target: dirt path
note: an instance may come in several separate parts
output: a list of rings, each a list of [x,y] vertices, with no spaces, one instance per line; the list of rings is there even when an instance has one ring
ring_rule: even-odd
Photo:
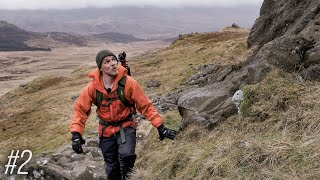
[[[148,42],[136,42],[127,44],[117,43],[109,44],[101,46],[89,47],[80,47],[58,48],[53,49],[51,52],[35,51],[0,52],[0,96],[4,94],[10,90],[28,82],[36,78],[37,77],[49,75],[67,75],[76,69],[82,66],[95,66],[95,56],[98,51],[104,49],[111,49],[116,55],[120,52],[125,51],[127,52],[128,60],[133,60],[134,57],[142,54],[147,51],[159,49],[168,46],[169,43],[158,41],[150,41]]]

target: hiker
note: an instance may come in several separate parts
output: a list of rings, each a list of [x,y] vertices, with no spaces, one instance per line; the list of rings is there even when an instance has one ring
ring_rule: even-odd
[[[136,130],[137,122],[134,116],[136,110],[145,116],[158,130],[160,141],[165,138],[174,139],[176,135],[176,131],[166,128],[163,124],[163,120],[159,113],[153,105],[151,100],[146,96],[138,83],[132,77],[127,75],[127,70],[119,64],[116,56],[110,50],[103,50],[97,53],[96,58],[97,68],[89,74],[89,78],[93,78],[92,82],[87,85],[81,93],[75,105],[74,115],[70,127],[70,131],[72,134],[72,148],[77,153],[83,153],[82,144],[86,143],[82,137],[85,127],[85,123],[91,112],[91,105],[94,104],[97,106],[97,113],[99,124],[98,128],[100,139],[99,148],[100,146],[106,165],[106,169],[107,179],[114,180],[126,179],[133,168],[136,158],[135,150],[136,142]]]

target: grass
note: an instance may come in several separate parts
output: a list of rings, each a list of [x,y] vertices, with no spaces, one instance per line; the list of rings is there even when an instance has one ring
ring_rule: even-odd
[[[33,151],[34,155],[42,153],[50,153],[62,145],[70,142],[69,124],[73,114],[73,106],[74,100],[71,98],[78,95],[79,89],[84,88],[89,79],[85,78],[90,69],[88,68],[83,68],[74,72],[71,77],[45,77],[39,78],[0,97],[1,104],[0,117],[1,136],[0,137],[0,165],[4,162],[6,156],[11,149],[29,149]]]

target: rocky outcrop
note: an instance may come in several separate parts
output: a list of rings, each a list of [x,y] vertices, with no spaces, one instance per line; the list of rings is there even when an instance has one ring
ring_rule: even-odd
[[[262,47],[261,48],[255,59],[261,62],[265,61],[269,64],[289,71],[296,71],[300,72],[309,67],[319,63],[320,59],[320,1],[316,0],[283,0],[277,1],[269,0],[265,0],[261,8],[260,16],[256,21],[252,29],[248,39],[248,43],[249,47],[256,46]]]

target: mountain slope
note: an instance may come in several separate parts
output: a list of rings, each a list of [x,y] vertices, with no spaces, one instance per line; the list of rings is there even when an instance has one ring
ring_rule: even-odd
[[[301,81],[297,73],[275,68],[269,71],[259,83],[244,86],[244,99],[241,109],[243,114],[230,117],[213,128],[205,128],[198,124],[190,124],[183,129],[174,141],[169,140],[159,141],[157,131],[153,128],[151,133],[143,144],[138,147],[138,157],[132,179],[281,179],[319,179],[320,145],[319,95],[320,83],[313,81]],[[68,124],[72,114],[72,104],[78,95],[80,89],[84,87],[89,80],[84,77],[94,67],[77,69],[69,78],[55,77],[50,77],[39,79],[8,93],[1,97],[0,124],[1,128],[0,145],[5,148],[1,150],[0,155],[7,155],[12,147],[21,148],[28,147],[38,154],[45,151],[51,152],[63,144],[69,144]],[[216,33],[194,34],[185,35],[168,48],[145,54],[130,61],[133,76],[142,84],[149,94],[159,93],[173,95],[189,88],[190,77],[204,68],[200,67],[210,64],[217,66],[224,66],[241,64],[245,65],[251,61],[245,61],[246,57],[252,54],[252,49],[247,50],[247,42],[248,32],[226,31]],[[164,115],[164,121],[168,127],[178,130],[181,123],[181,117],[177,109]],[[146,89],[145,82],[151,79],[157,79],[162,85],[157,89]],[[91,133],[97,124],[92,115],[84,136]],[[202,84],[194,84],[192,88],[196,88]],[[32,141],[37,143],[28,143]]]
[[[47,50],[49,49],[41,48],[35,48],[27,46],[25,42],[30,39],[33,38],[38,38],[40,35],[20,29],[15,26],[4,21],[0,21],[0,51],[5,51],[24,50]]]
[[[63,144],[68,144],[70,136],[68,130],[69,122],[71,118],[73,110],[73,105],[82,88],[91,80],[85,76],[95,67],[86,67],[77,70],[68,77],[55,77],[55,76],[39,78],[0,97],[0,130],[1,134],[0,139],[0,146],[5,148],[0,148],[1,162],[4,162],[5,156],[13,146],[20,149],[29,148],[36,154],[44,152],[51,152]],[[223,32],[224,35],[222,39],[216,39],[218,33],[197,34],[195,37],[209,37],[208,43],[199,42],[198,44],[185,46],[179,45],[174,45],[165,49],[156,52],[150,52],[129,62],[132,68],[134,77],[144,86],[146,81],[160,74],[159,80],[164,84],[164,93],[179,86],[180,83],[186,83],[182,80],[189,78],[187,77],[197,70],[193,67],[190,73],[188,62],[193,63],[195,67],[202,63],[206,62],[211,63],[217,60],[228,62],[233,60],[240,61],[239,52],[243,55],[247,52],[242,50],[246,43],[246,38],[249,32],[241,33],[235,33]],[[199,56],[198,61],[193,58],[186,59],[183,66],[170,76],[172,66],[177,63],[181,63],[181,58],[177,52],[179,50],[186,52],[186,57],[192,57],[200,47],[208,47],[208,49],[203,51],[202,56]],[[89,126],[85,129],[88,134],[92,131],[96,129],[96,122],[93,114],[87,122]],[[215,50],[216,54],[215,59],[211,59],[205,58],[210,54],[211,50]],[[230,55],[219,56],[229,49],[234,49]],[[181,74],[177,81],[170,81],[171,77]],[[188,38],[181,40],[183,44],[193,39],[192,35],[189,40]],[[168,58],[168,61],[162,60],[156,64],[159,58]],[[156,66],[160,66],[156,73],[154,70]],[[234,45],[227,45],[232,41]],[[160,91],[156,89],[154,92]],[[239,51],[235,49],[240,48]]]

